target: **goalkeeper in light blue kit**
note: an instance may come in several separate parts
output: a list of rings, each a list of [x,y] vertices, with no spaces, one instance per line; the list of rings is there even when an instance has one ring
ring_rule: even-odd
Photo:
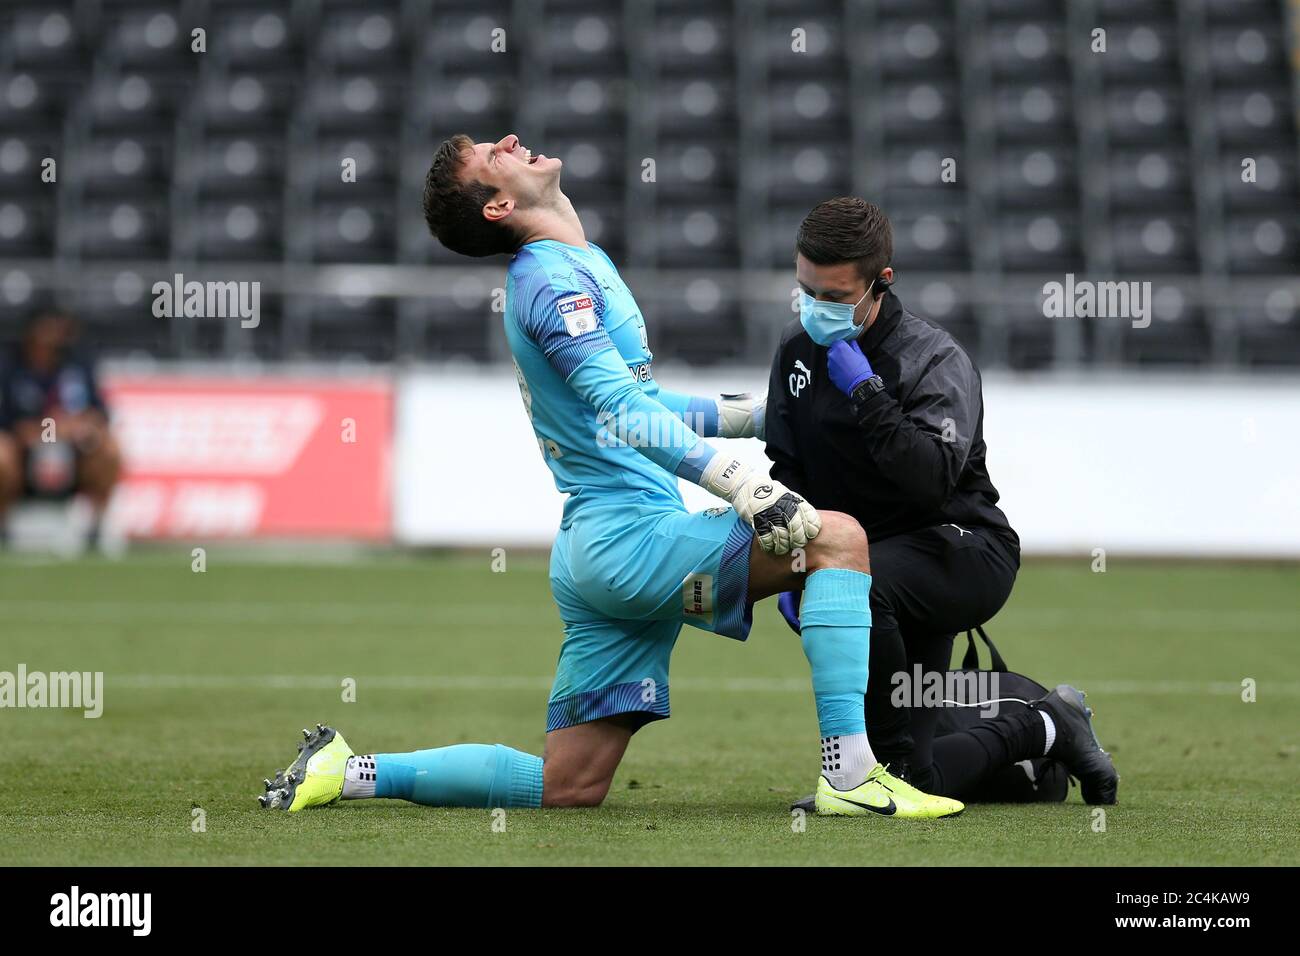
[[[346,799],[396,797],[424,805],[482,807],[595,806],[603,800],[631,736],[646,723],[669,716],[669,660],[683,623],[742,641],[748,636],[753,601],[800,589],[802,633],[820,730],[822,771],[815,798],[818,814],[922,819],[955,815],[962,803],[922,793],[888,773],[870,751],[864,717],[870,635],[868,542],[858,522],[842,513],[818,512],[799,495],[700,440],[701,436],[762,437],[764,402],[744,396],[700,397],[668,393],[655,382],[644,318],[609,257],[585,238],[578,216],[560,188],[561,160],[529,152],[513,134],[487,144],[459,134],[440,145],[426,179],[423,206],[430,231],[449,249],[468,256],[511,255],[506,292],[506,331],[525,408],[557,487],[568,496],[551,556],[550,580],[565,632],[548,707],[545,759],[498,744],[462,744],[408,753],[355,755],[333,727],[306,730],[293,764],[266,780],[262,806],[293,811]],[[689,479],[732,505],[692,513],[684,508],[677,479]]]

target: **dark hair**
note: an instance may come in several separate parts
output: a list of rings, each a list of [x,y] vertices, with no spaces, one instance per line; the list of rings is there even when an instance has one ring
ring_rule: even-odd
[[[863,278],[869,281],[877,277],[892,261],[892,228],[888,219],[878,206],[856,197],[837,197],[818,204],[803,220],[798,231],[796,250],[815,265],[827,265],[855,261]]]
[[[491,222],[483,216],[483,206],[498,193],[496,188],[473,179],[464,180],[462,176],[467,152],[473,149],[474,142],[467,134],[457,134],[440,143],[426,177],[423,195],[424,217],[430,231],[442,245],[454,252],[473,257],[514,253],[520,244],[515,232],[503,222]]]

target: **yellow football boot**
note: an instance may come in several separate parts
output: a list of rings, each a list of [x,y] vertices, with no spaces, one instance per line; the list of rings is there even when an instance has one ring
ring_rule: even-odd
[[[965,809],[961,802],[950,798],[926,794],[887,772],[887,765],[878,763],[859,787],[844,791],[836,790],[824,776],[819,778],[815,801],[816,813],[821,816],[868,816],[875,815],[899,819],[934,819],[958,815]]]
[[[304,740],[298,744],[299,754],[289,767],[276,773],[275,779],[264,780],[266,792],[258,798],[263,808],[297,812],[308,807],[328,805],[338,801],[341,797],[347,763],[353,752],[344,739],[336,730],[317,723],[315,731],[303,730]]]

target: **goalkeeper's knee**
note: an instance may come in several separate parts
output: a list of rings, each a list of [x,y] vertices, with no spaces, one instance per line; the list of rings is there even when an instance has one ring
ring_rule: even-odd
[[[810,573],[816,570],[835,568],[870,573],[869,551],[867,535],[857,520],[846,514],[829,511],[821,511],[822,524],[820,534],[806,546],[806,569]]]

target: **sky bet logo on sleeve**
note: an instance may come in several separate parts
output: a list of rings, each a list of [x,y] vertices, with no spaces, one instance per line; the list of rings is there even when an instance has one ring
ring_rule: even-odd
[[[596,326],[596,318],[593,300],[589,294],[579,294],[560,300],[557,305],[558,313],[563,320],[570,335],[575,337],[593,330]]]

